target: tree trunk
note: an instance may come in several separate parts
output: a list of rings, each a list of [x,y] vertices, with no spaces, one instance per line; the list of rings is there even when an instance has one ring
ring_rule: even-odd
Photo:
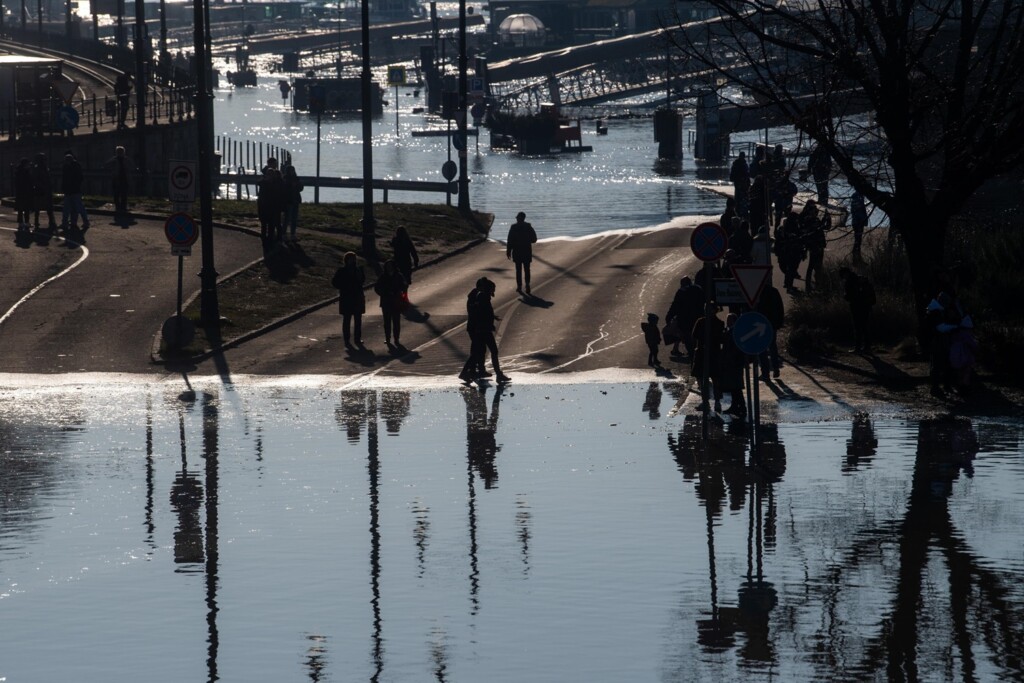
[[[914,312],[917,317],[919,342],[923,339],[925,310],[932,296],[937,272],[945,265],[944,254],[948,223],[948,217],[935,215],[927,206],[916,210],[903,210],[889,215],[890,229],[896,230],[903,238],[906,249],[909,269],[914,292]]]

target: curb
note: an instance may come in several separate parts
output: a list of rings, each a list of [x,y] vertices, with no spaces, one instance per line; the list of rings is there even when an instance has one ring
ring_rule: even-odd
[[[340,296],[333,296],[270,322],[263,326],[226,341],[215,347],[198,355],[179,358],[162,358],[159,354],[162,330],[158,330],[154,336],[150,353],[151,363],[164,366],[175,363],[199,363],[246,342],[259,337],[338,301]],[[455,256],[463,253],[487,241],[487,237],[480,237],[449,252],[435,257],[417,267],[416,271],[435,265]],[[218,284],[224,282],[255,265],[264,261],[260,258],[238,269],[218,280]],[[183,303],[183,309],[194,302],[202,292],[196,292]],[[231,226],[238,230],[260,236],[251,229]],[[364,290],[372,289],[373,284],[364,286]]]

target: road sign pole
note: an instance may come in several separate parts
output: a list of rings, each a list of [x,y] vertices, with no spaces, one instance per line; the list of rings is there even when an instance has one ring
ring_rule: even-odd
[[[704,265],[705,275],[704,279],[705,303],[705,308],[703,332],[703,359],[701,392],[702,398],[702,440],[707,441],[709,437],[709,415],[710,411],[709,382],[709,368],[711,360],[710,348],[711,342],[711,320],[714,314],[711,295],[712,281],[712,263],[707,261]]]
[[[177,315],[176,332],[176,336],[180,341],[182,334],[182,309],[183,287],[183,256],[179,255],[178,260],[177,287],[177,302],[176,311]]]
[[[316,183],[314,187],[314,204],[319,204],[320,177],[321,161],[321,109],[317,108],[317,132],[316,155]]]
[[[399,99],[398,84],[396,83],[394,87],[395,89],[395,110],[396,132],[396,138],[399,137],[399,105],[398,107]]]

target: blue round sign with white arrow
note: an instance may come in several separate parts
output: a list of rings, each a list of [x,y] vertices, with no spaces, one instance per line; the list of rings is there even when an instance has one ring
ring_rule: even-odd
[[[733,328],[734,341],[738,349],[748,355],[757,355],[767,350],[774,338],[775,331],[769,320],[759,312],[748,312],[739,316]]]
[[[61,130],[71,130],[78,127],[80,118],[78,112],[72,107],[68,105],[62,105],[56,109],[55,123],[57,128]]]

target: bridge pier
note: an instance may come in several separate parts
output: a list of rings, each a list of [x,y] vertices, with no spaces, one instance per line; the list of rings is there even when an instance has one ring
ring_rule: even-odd
[[[666,160],[681,161],[683,157],[683,116],[679,111],[667,108],[659,108],[654,115],[654,127],[655,141],[659,143],[658,158]]]
[[[729,142],[729,134],[722,131],[717,93],[713,90],[704,90],[699,94],[696,112],[696,134],[694,144],[694,157],[707,162],[716,163],[721,162],[728,156]]]

